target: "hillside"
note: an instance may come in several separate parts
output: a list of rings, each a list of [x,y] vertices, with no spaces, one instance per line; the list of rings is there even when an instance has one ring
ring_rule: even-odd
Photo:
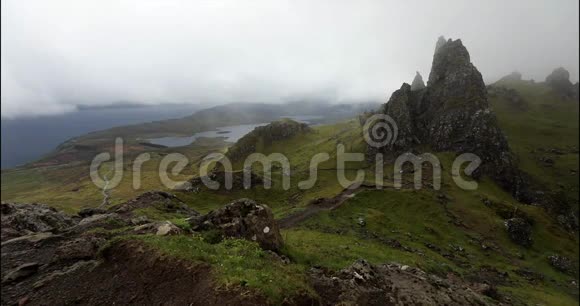
[[[146,169],[143,190],[130,189],[132,176],[124,177],[119,189],[113,189],[109,205],[97,208],[101,195],[76,164],[34,168],[2,173],[2,200],[13,202],[43,202],[67,211],[68,215],[43,206],[3,203],[2,212],[3,270],[2,304],[12,304],[26,297],[33,306],[47,301],[57,304],[103,302],[144,304],[152,291],[155,302],[184,303],[194,300],[204,305],[235,304],[279,304],[304,305],[363,304],[388,305],[400,303],[436,305],[578,305],[579,249],[578,228],[578,98],[559,71],[545,82],[528,82],[512,75],[486,87],[461,40],[438,41],[427,86],[418,80],[411,85],[404,84],[374,114],[388,114],[397,120],[400,135],[392,145],[373,149],[364,139],[358,112],[352,112],[350,119],[309,127],[291,120],[267,119],[274,122],[254,130],[231,147],[216,139],[177,149],[192,161],[186,170],[172,177],[195,183],[186,190],[167,190],[154,176],[163,157],[176,149],[160,148]],[[250,168],[258,179],[249,189],[235,183],[231,190],[204,187],[198,172],[202,157],[219,151],[232,160],[234,179],[244,170],[243,158],[252,153],[281,153],[289,160],[290,171],[275,165],[269,178],[261,165]],[[415,170],[395,168],[393,152],[432,153],[441,164],[441,175],[436,177],[433,166],[422,166],[421,188],[413,187]],[[452,170],[457,154],[476,152],[485,164],[467,180],[478,184],[474,191],[460,187]],[[266,119],[270,107],[257,106],[255,118],[236,117],[237,123]],[[361,159],[343,164],[338,163],[350,153],[361,153]],[[325,153],[327,157],[312,168],[312,156]],[[374,157],[382,151],[387,158],[377,168]],[[80,139],[97,139],[116,132],[107,131]],[[109,281],[113,275],[129,286],[122,288]],[[267,177],[272,183],[271,190],[258,183]],[[337,170],[343,170],[348,183],[338,177]],[[394,184],[397,176],[402,175],[401,189]],[[102,293],[119,290],[117,297]],[[138,193],[154,189],[165,189],[161,192]],[[309,181],[315,167],[317,180]],[[153,124],[142,131],[157,131]],[[440,177],[441,189],[433,187]],[[175,131],[193,128],[182,126]]]

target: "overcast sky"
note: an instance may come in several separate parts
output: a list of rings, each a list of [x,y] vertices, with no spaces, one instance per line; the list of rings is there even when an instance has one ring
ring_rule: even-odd
[[[52,1],[2,0],[2,53],[1,57],[2,117],[58,113],[74,110],[77,104],[109,104],[116,101],[151,103],[180,103],[275,102],[306,98],[322,98],[334,101],[386,100],[402,82],[410,82],[418,69],[427,79],[437,36],[442,36],[462,39],[470,52],[472,60],[488,82],[517,69],[527,78],[543,80],[554,67],[563,66],[570,71],[574,82],[578,79],[579,25],[578,0],[472,1],[387,1],[293,0],[209,1],[138,0]]]

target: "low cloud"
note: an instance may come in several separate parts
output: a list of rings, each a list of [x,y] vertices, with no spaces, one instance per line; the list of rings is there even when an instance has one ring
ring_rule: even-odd
[[[489,1],[478,3],[457,0],[419,3],[402,3],[398,1],[273,1],[269,0],[247,1],[126,1],[111,0],[89,1],[60,1],[8,0],[2,2],[2,117],[11,117],[60,113],[75,110],[77,105],[102,105],[122,101],[146,103],[179,103],[278,102],[299,99],[324,99],[330,102],[384,100],[404,81],[410,82],[417,70],[428,76],[435,40],[440,35],[462,39],[471,52],[472,60],[489,82],[514,70],[522,71],[524,77],[542,80],[554,67],[563,66],[570,70],[573,79],[578,80],[578,1]]]

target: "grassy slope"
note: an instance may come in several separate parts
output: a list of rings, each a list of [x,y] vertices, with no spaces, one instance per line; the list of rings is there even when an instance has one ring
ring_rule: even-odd
[[[320,214],[297,227],[282,231],[287,245],[287,254],[299,263],[307,266],[318,265],[336,269],[344,267],[357,258],[364,258],[376,263],[395,261],[415,265],[435,273],[445,273],[451,271],[466,276],[477,276],[481,267],[490,266],[509,273],[509,283],[500,285],[500,290],[522,301],[563,305],[576,305],[578,297],[576,289],[568,285],[571,277],[556,271],[548,264],[547,256],[557,253],[573,258],[579,258],[578,237],[561,230],[541,208],[519,204],[490,180],[482,180],[476,192],[463,191],[455,186],[448,171],[444,170],[442,192],[452,199],[445,207],[437,201],[438,192],[431,190],[370,190],[361,192],[337,210]],[[316,127],[313,133],[261,148],[262,153],[284,152],[293,166],[293,182],[306,178],[306,169],[311,155],[321,152],[328,152],[333,158],[319,167],[323,169],[335,169],[336,143],[344,143],[349,151],[361,151],[363,144],[360,139],[360,126],[354,120],[331,126]],[[337,194],[342,188],[337,182],[334,171],[322,171],[315,189],[303,191],[295,187],[288,191],[280,190],[279,175],[272,190],[266,191],[259,188],[246,191],[212,192],[184,195],[197,210],[206,211],[238,197],[250,197],[271,206],[278,217],[299,209],[311,199],[322,196],[328,197]],[[510,241],[504,228],[503,221],[494,210],[481,203],[484,197],[525,212],[536,221],[533,231],[534,246],[530,249],[519,247]],[[531,283],[516,274],[514,270],[525,268],[545,275],[546,279],[538,283]],[[445,252],[454,253],[453,248],[458,246],[464,249],[452,260],[428,248],[426,244],[436,245]],[[397,240],[403,245],[416,250],[411,253],[396,249],[383,242],[385,238]],[[440,153],[439,157],[445,169],[450,169],[454,154]],[[385,185],[389,185],[392,180],[392,167],[385,166]],[[562,134],[561,144],[570,141],[573,134],[568,127]],[[541,137],[530,143],[533,147],[545,146]],[[525,155],[525,151],[514,149],[521,160],[532,158]],[[505,125],[508,116],[499,109],[501,125]],[[346,168],[366,167],[365,163],[349,163]],[[361,217],[368,223],[363,229],[356,223]],[[571,193],[578,188],[576,183],[569,181]],[[453,219],[461,220],[465,227],[453,225]],[[372,174],[367,170],[367,180],[373,180]],[[537,116],[532,111],[521,116]],[[577,160],[571,159],[571,164],[577,168]],[[524,167],[531,175],[538,175]],[[514,135],[507,131],[510,140]],[[493,247],[484,249],[482,244]]]
[[[528,104],[528,110],[523,111],[512,108],[508,102],[499,98],[491,100],[493,107],[497,114],[500,125],[508,137],[511,148],[519,158],[520,168],[528,173],[551,190],[562,190],[577,206],[579,193],[578,184],[578,175],[570,172],[572,170],[578,173],[579,157],[578,153],[579,141],[579,105],[578,101],[564,100],[560,98],[545,85],[541,83],[536,84],[526,81],[513,81],[509,82],[496,83],[495,85],[515,89],[525,100]],[[552,158],[555,162],[554,167],[547,167],[538,160],[543,157]],[[566,154],[558,155],[540,150],[557,149]]]
[[[547,262],[547,256],[557,253],[576,259],[579,255],[578,237],[561,230],[541,208],[521,205],[489,180],[482,181],[477,192],[463,191],[454,185],[448,171],[444,172],[442,192],[451,198],[445,209],[437,200],[437,192],[430,190],[415,191],[405,190],[363,191],[338,210],[321,214],[297,227],[283,232],[288,248],[289,255],[300,263],[338,268],[344,267],[357,258],[365,258],[373,262],[396,261],[416,265],[437,273],[452,271],[466,276],[477,275],[481,266],[490,266],[509,273],[510,283],[501,285],[501,290],[523,301],[549,304],[576,305],[578,297],[576,290],[568,284],[572,277],[554,270]],[[578,169],[578,154],[573,152],[578,143],[577,106],[569,101],[561,101],[541,84],[519,87],[515,86],[531,105],[526,112],[514,110],[499,99],[491,102],[518,158],[524,171],[547,184],[549,190],[563,189],[577,204],[578,190],[577,177],[571,174],[570,170]],[[320,152],[327,152],[334,156],[337,142],[345,143],[348,151],[360,151],[362,144],[358,125],[354,120],[333,126],[317,127],[314,133],[262,148],[263,153],[284,152],[293,164],[293,174],[302,179],[306,177],[305,169],[311,155]],[[243,196],[252,197],[273,207],[278,217],[304,206],[309,200],[321,196],[331,196],[343,189],[337,183],[334,171],[321,171],[321,176],[315,189],[307,191],[298,190],[284,191],[275,188],[268,192],[258,190],[194,195],[189,201],[196,207],[207,211],[209,202],[225,203],[231,199]],[[510,241],[505,231],[503,221],[494,210],[483,205],[482,197],[525,212],[536,221],[533,231],[534,246],[530,249],[519,247]],[[565,155],[552,156],[556,161],[554,168],[544,167],[532,150],[557,148],[566,151]],[[513,272],[522,267],[545,275],[546,279],[538,283],[530,283]],[[426,247],[427,243],[438,246],[446,252],[452,252],[455,245],[466,250],[453,261]],[[376,237],[394,239],[417,251],[410,253],[391,248]],[[450,170],[453,154],[438,154],[445,168]],[[326,170],[335,168],[335,158],[319,167]],[[388,165],[385,171],[387,186],[392,179],[392,169]],[[357,225],[358,218],[366,219],[367,226],[362,228]],[[454,218],[461,220],[465,228],[451,224]],[[367,171],[367,180],[373,180],[372,174]],[[493,248],[483,249],[482,243]],[[366,166],[361,163],[349,167]]]
[[[435,273],[443,274],[451,271],[464,276],[477,276],[480,266],[490,266],[509,273],[509,283],[500,284],[500,291],[528,304],[577,305],[578,297],[577,289],[570,287],[569,281],[579,275],[569,276],[554,270],[547,262],[546,256],[556,253],[575,259],[579,258],[578,237],[562,231],[541,208],[519,204],[487,178],[480,182],[478,190],[474,192],[463,191],[453,184],[449,171],[454,154],[442,152],[439,156],[444,168],[442,190],[396,190],[390,189],[361,191],[337,210],[322,213],[282,233],[286,243],[285,253],[297,263],[287,270],[259,260],[259,265],[267,265],[267,278],[277,278],[288,273],[289,292],[305,290],[304,280],[300,275],[308,266],[319,265],[334,269],[345,267],[358,257],[377,263],[395,261],[418,266]],[[281,173],[274,173],[274,187],[267,191],[260,187],[247,190],[189,193],[179,193],[180,197],[200,212],[206,212],[239,197],[248,197],[269,205],[279,217],[303,208],[312,198],[336,196],[343,188],[336,181],[336,143],[343,143],[349,152],[362,152],[364,147],[358,122],[352,120],[332,125],[315,127],[314,132],[260,148],[263,153],[282,152],[290,159],[292,166],[292,189],[281,190]],[[524,171],[545,182],[550,189],[564,189],[567,195],[578,200],[578,177],[570,174],[570,169],[578,169],[578,153],[553,156],[556,162],[553,168],[546,168],[539,162],[535,148],[556,148],[569,150],[570,146],[578,147],[578,106],[573,104],[554,104],[561,102],[541,84],[506,84],[516,89],[530,102],[530,109],[526,112],[513,110],[500,100],[492,100],[492,104]],[[533,230],[534,246],[528,250],[513,244],[508,238],[501,218],[480,200],[484,197],[526,213],[536,221]],[[215,264],[224,260],[229,267],[228,251],[219,246],[207,245],[192,238],[176,241],[155,238],[148,243],[167,253]],[[50,182],[45,177],[38,178],[38,169],[25,175],[10,174],[13,184],[5,188],[3,176],[2,196],[4,200],[5,189],[21,199],[43,199],[42,190],[35,194],[22,193],[21,181],[34,188]],[[319,179],[315,187],[309,190],[300,190],[295,183],[307,178],[310,156],[320,152],[328,152],[332,158],[320,166]],[[224,278],[237,282],[251,278],[255,269],[249,266],[247,270],[220,270]],[[276,292],[265,280],[253,279],[248,282],[275,300],[288,293]],[[545,280],[535,283],[529,282],[512,271],[525,268],[545,275]],[[384,239],[394,239],[415,251],[409,252],[390,246]],[[199,248],[205,252],[216,254],[214,259],[205,257],[187,248]],[[392,179],[392,167],[386,165],[385,170],[386,186]],[[367,168],[366,163],[347,163],[348,168]],[[441,192],[450,199],[445,206],[437,198]],[[427,247],[427,242],[443,250],[436,252]],[[443,252],[456,254],[453,259],[442,256]],[[366,221],[366,227],[358,226],[359,217]],[[367,169],[367,180],[373,180],[372,174]],[[177,216],[156,216],[160,218],[174,218]],[[43,176],[52,175],[54,171],[47,171]],[[53,194],[43,194],[46,200]],[[455,220],[461,220],[463,226],[459,226]],[[354,178],[354,169],[348,175]],[[459,246],[465,251],[455,251]]]
[[[68,164],[52,166],[18,168],[2,171],[2,190],[1,195],[2,201],[25,202],[37,202],[46,203],[68,212],[74,212],[84,207],[94,207],[100,205],[103,199],[102,191],[92,183],[89,174],[89,162],[76,162]],[[129,156],[124,158],[123,175],[120,185],[110,191],[110,204],[118,204],[149,190],[167,190],[161,183],[158,173],[159,166],[161,159],[169,153],[179,153],[184,155],[189,159],[190,163],[182,172],[175,176],[169,175],[172,180],[185,180],[198,173],[197,164],[200,159],[208,153],[223,150],[225,143],[217,139],[211,140],[203,140],[203,145],[192,145],[184,147],[167,149],[150,149],[151,159],[143,164],[141,178],[141,187],[138,191],[133,188],[132,163],[133,158]],[[112,166],[112,162],[107,162],[100,171],[102,177],[106,174],[112,175],[106,170]]]
[[[227,239],[215,244],[207,243],[202,236],[180,236],[162,237],[151,235],[144,236],[129,236],[122,239],[137,239],[149,246],[163,251],[164,254],[198,263],[210,263],[214,268],[212,272],[220,285],[227,287],[243,287],[257,290],[271,302],[275,304],[280,304],[295,293],[302,294],[315,295],[314,291],[308,286],[305,273],[306,266],[296,264],[285,264],[274,259],[271,254],[261,249],[257,243],[236,239]]]

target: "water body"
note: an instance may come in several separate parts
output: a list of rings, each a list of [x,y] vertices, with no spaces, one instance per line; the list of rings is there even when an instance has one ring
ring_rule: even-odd
[[[257,124],[251,124],[227,126],[217,128],[211,131],[206,131],[197,133],[191,136],[181,137],[164,137],[148,139],[149,142],[155,144],[170,147],[176,147],[185,146],[193,143],[196,139],[204,137],[211,138],[224,137],[224,140],[228,142],[234,143],[257,127],[266,125],[269,123],[259,123]],[[306,115],[302,116],[285,116],[282,118],[288,118],[301,123],[310,124],[314,120],[322,118],[321,116],[315,116]]]
[[[242,137],[250,132],[257,127],[266,125],[269,123],[260,123],[258,124],[252,124],[228,126],[217,128],[216,130],[200,132],[191,136],[181,137],[164,137],[148,139],[149,142],[155,144],[170,147],[176,147],[185,146],[190,144],[199,138],[205,137],[209,138],[224,137],[226,142],[235,142]]]
[[[1,119],[1,166],[3,170],[36,160],[54,149],[63,142],[71,138],[91,132],[124,125],[176,118],[182,117],[191,114],[200,109],[200,106],[192,105],[172,104],[168,105],[140,106],[91,109],[87,109],[60,115],[29,118],[9,119]]]

